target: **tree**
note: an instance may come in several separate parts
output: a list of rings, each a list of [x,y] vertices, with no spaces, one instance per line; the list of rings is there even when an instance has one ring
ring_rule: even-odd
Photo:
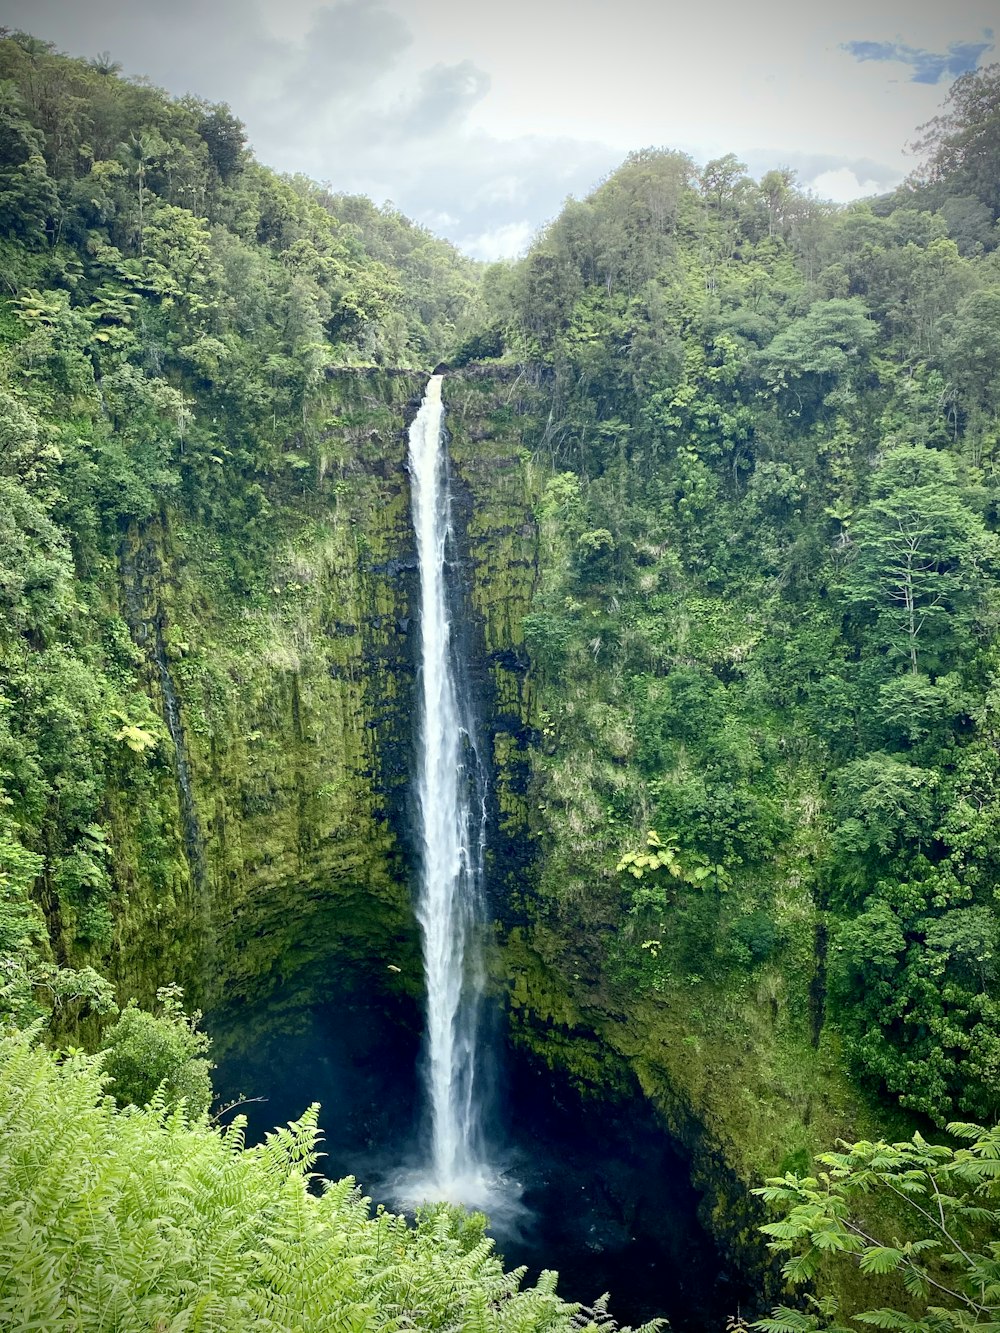
[[[794,197],[795,173],[786,168],[770,170],[761,178],[760,191],[766,203],[768,212],[768,235],[772,237],[783,230],[787,210],[790,202]]]
[[[958,1147],[929,1143],[917,1132],[909,1142],[841,1143],[842,1151],[821,1154],[817,1161],[827,1169],[816,1176],[785,1175],[754,1191],[782,1215],[781,1220],[762,1226],[772,1252],[788,1256],[781,1269],[792,1286],[808,1282],[829,1262],[844,1256],[856,1263],[862,1275],[897,1281],[903,1309],[888,1307],[839,1311],[831,1301],[815,1302],[812,1314],[782,1306],[753,1326],[765,1333],[801,1333],[814,1328],[839,1329],[842,1315],[870,1326],[910,1333],[961,1333],[970,1329],[995,1330],[1000,1324],[1000,1196],[1000,1126],[988,1130],[974,1124],[951,1123],[947,1130],[968,1146]]]
[[[995,976],[997,921],[989,907],[957,907],[931,917],[899,905],[901,899],[919,896],[924,885],[903,884],[884,888],[897,906],[874,896],[864,913],[837,926],[830,958],[830,1007],[844,1038],[844,1051],[856,1077],[942,1125],[957,1113],[992,1119],[1000,1112],[997,1089],[1000,1030],[996,1003],[989,995]]]
[[[52,521],[29,491],[12,479],[0,475],[0,639],[15,634],[29,634],[42,643],[62,622],[73,606],[71,557],[64,534]]]
[[[865,354],[876,339],[877,331],[864,304],[856,298],[814,302],[807,313],[794,321],[776,336],[761,355],[765,378],[778,393],[793,393],[800,411],[812,407],[855,367],[862,363]]]
[[[853,553],[846,566],[841,589],[848,604],[875,618],[877,635],[889,657],[904,660],[915,676],[924,654],[941,670],[971,633],[980,599],[983,566],[993,557],[995,544],[984,528],[981,519],[963,504],[953,464],[948,457],[921,446],[900,446],[889,450],[874,477],[872,497],[850,530]]]
[[[136,238],[139,256],[145,254],[145,214],[148,192],[146,181],[150,168],[162,155],[167,145],[155,129],[131,133],[127,142],[120,146],[119,155],[124,165],[134,176],[136,184],[137,210]]]
[[[943,113],[920,128],[922,136],[913,148],[928,155],[917,181],[926,181],[937,196],[959,195],[977,199],[989,209],[995,221],[1000,215],[1000,62],[969,72],[955,81],[949,92]]]
[[[176,985],[157,990],[159,1012],[155,1014],[139,1009],[135,1002],[130,1002],[108,1033],[105,1049],[104,1068],[112,1080],[111,1087],[119,1106],[146,1106],[160,1090],[169,1106],[184,1101],[188,1116],[195,1118],[207,1111],[212,1095],[209,1061],[204,1057],[210,1045],[210,1037],[197,1029],[200,1013],[185,1014],[182,1003],[183,993]]]
[[[198,122],[198,132],[207,145],[209,156],[222,182],[228,185],[242,169],[246,161],[246,132],[243,123],[234,116],[226,104],[212,106],[201,106],[202,113]]]
[[[88,62],[92,69],[103,78],[108,78],[118,75],[122,69],[121,62],[114,60],[108,50],[103,50]]]
[[[1000,413],[1000,392],[997,370],[1000,365],[1000,286],[992,286],[971,295],[963,301],[954,317],[951,336],[944,344],[943,359],[949,377],[951,393],[965,413],[980,427],[995,427]]]
[[[721,215],[731,209],[737,192],[737,186],[746,179],[746,164],[740,161],[732,152],[722,157],[709,161],[700,174],[699,182],[702,192]]]
[[[0,80],[0,233],[17,234],[29,240],[41,238],[46,221],[58,207],[58,198],[54,184],[49,178],[43,154],[43,138],[27,119],[17,87],[9,80]]]

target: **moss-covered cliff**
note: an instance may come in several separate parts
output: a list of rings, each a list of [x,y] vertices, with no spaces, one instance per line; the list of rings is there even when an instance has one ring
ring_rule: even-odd
[[[693,1178],[703,1193],[703,1218],[735,1261],[760,1274],[766,1268],[757,1227],[764,1214],[748,1192],[767,1174],[807,1164],[812,1153],[838,1136],[878,1130],[879,1117],[861,1101],[844,1074],[837,1038],[823,1022],[824,939],[810,884],[796,869],[794,856],[809,860],[805,845],[780,867],[782,946],[766,963],[697,974],[698,938],[687,940],[692,971],[673,978],[663,967],[659,940],[640,948],[625,879],[614,865],[643,816],[641,788],[627,760],[634,749],[633,725],[600,656],[603,618],[588,659],[567,673],[530,669],[522,632],[561,584],[569,558],[551,497],[560,484],[545,431],[551,423],[551,380],[510,369],[470,366],[446,379],[452,454],[460,478],[471,478],[478,510],[470,529],[490,535],[473,560],[474,596],[483,611],[495,689],[500,817],[497,842],[506,871],[495,905],[500,945],[496,974],[513,1040],[574,1081],[587,1096],[644,1097],[691,1158]],[[691,930],[682,913],[666,911],[658,931]],[[467,453],[475,440],[487,447],[478,456]],[[708,970],[714,947],[707,943],[703,961]],[[577,600],[572,614],[587,615]]]
[[[104,618],[120,627],[122,664],[150,700],[154,744],[114,772],[107,789],[114,938],[110,950],[75,939],[73,908],[51,899],[49,920],[57,952],[70,961],[98,961],[126,994],[150,1000],[158,985],[178,980],[192,1003],[211,1011],[219,1057],[253,1037],[243,1022],[290,1022],[317,1000],[363,990],[416,1019],[421,967],[410,898],[408,785],[413,739],[416,572],[405,463],[406,432],[426,378],[413,372],[332,372],[314,400],[300,483],[294,469],[268,487],[269,518],[253,550],[238,550],[254,573],[234,587],[232,550],[249,530],[232,524],[220,534],[216,515],[164,504],[153,519],[128,525],[101,580]],[[751,1271],[762,1261],[747,1191],[761,1176],[864,1124],[817,1011],[816,917],[807,892],[790,889],[785,902],[786,946],[768,968],[664,985],[634,971],[617,945],[632,928],[616,860],[640,804],[626,760],[631,742],[607,696],[597,650],[572,684],[530,664],[523,627],[559,578],[567,556],[552,506],[553,457],[546,436],[552,384],[514,369],[471,366],[447,373],[444,393],[465,614],[460,625],[492,766],[489,891],[498,934],[490,971],[515,1039],[590,1095],[643,1096],[689,1153],[709,1226]],[[605,807],[616,790],[628,815],[609,842]]]
[[[142,659],[142,675],[163,721],[155,805],[126,791],[113,793],[117,926],[112,968],[125,990],[145,996],[166,979],[182,980],[191,999],[208,1008],[274,993],[287,1005],[345,964],[384,980],[384,957],[413,959],[414,936],[399,838],[411,740],[407,724],[413,683],[408,635],[414,591],[404,456],[406,415],[420,395],[420,376],[346,373],[332,377],[323,392],[323,414],[314,425],[325,456],[318,485],[289,495],[274,516],[274,539],[260,552],[263,594],[248,604],[221,587],[213,530],[168,508],[152,523],[130,529],[121,545],[116,597]]]
[[[317,482],[282,495],[260,561],[259,595],[248,602],[229,591],[212,526],[170,510],[126,533],[106,596],[128,628],[139,657],[139,673],[163,725],[140,784],[111,788],[116,936],[108,968],[124,992],[150,998],[158,985],[179,980],[193,1004],[233,1017],[240,1002],[272,1000],[289,1011],[344,985],[417,995],[420,971],[410,897],[408,784],[413,746],[416,569],[405,462],[407,430],[426,378],[410,373],[344,372],[330,376],[312,426],[321,454]],[[491,893],[501,917],[532,859],[526,809],[532,703],[521,625],[537,574],[531,487],[534,476],[510,383],[474,374],[449,376],[446,394],[456,529],[467,613],[460,624],[495,776],[491,786]]]

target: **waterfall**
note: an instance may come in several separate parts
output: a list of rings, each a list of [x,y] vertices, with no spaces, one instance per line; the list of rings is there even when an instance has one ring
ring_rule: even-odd
[[[416,916],[421,929],[426,992],[425,1076],[431,1123],[428,1195],[474,1204],[487,1188],[487,1168],[483,1157],[480,1098],[477,1083],[477,1040],[483,985],[479,936],[483,921],[483,864],[485,821],[484,775],[476,750],[471,708],[461,684],[463,674],[450,613],[446,572],[452,544],[451,503],[443,426],[442,379],[434,374],[409,432],[409,467],[420,580],[420,671],[416,800],[421,864]]]

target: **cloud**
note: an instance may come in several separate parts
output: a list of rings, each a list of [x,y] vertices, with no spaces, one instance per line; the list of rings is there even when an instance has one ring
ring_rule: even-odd
[[[777,166],[793,170],[800,185],[824,198],[845,202],[868,195],[886,192],[900,183],[904,175],[898,166],[888,165],[866,157],[851,157],[820,153],[775,152],[771,150],[753,150],[742,155],[752,174],[759,179],[765,172]]]
[[[851,168],[846,166],[822,172],[811,181],[810,187],[819,198],[839,203],[847,203],[862,198],[871,196],[880,192],[879,182],[871,179],[863,179]]]
[[[489,76],[467,59],[453,65],[437,64],[420,75],[417,95],[405,109],[400,126],[410,137],[437,133],[460,124],[472,109],[489,92],[491,81]]]
[[[373,82],[393,67],[412,42],[412,32],[400,16],[376,0],[343,0],[317,10],[302,41],[287,48],[281,94],[296,105],[326,106],[370,89]]]
[[[517,254],[542,224],[557,214],[568,194],[583,195],[625,156],[620,149],[596,142],[546,136],[500,137],[458,123],[445,132],[410,139],[403,153],[390,137],[370,146],[360,163],[349,138],[326,142],[322,177],[334,183],[337,191],[367,193],[379,201],[390,198],[420,224],[445,234],[460,247],[479,258],[492,259]]]
[[[982,55],[993,47],[993,31],[988,29],[983,31],[987,40],[980,42],[951,42],[945,53],[937,53],[909,46],[901,42],[854,40],[842,44],[842,48],[860,62],[876,61],[900,63],[912,67],[910,82],[935,84],[945,77],[954,79],[977,68]]]
[[[507,223],[480,233],[463,237],[460,242],[461,248],[474,258],[488,261],[517,258],[526,251],[536,231],[534,224],[525,218],[518,221]]]
[[[207,5],[198,0],[170,0],[169,5],[151,0],[89,0],[85,3],[67,4],[65,0],[0,0],[0,23],[25,29],[75,55],[92,56],[107,49],[128,76],[146,76],[175,95],[191,93],[209,100],[231,102],[237,114],[273,92],[275,72],[286,68],[293,52],[290,43],[267,30],[257,0],[213,0]]]
[[[584,196],[637,145],[660,142],[689,151],[699,161],[734,149],[756,177],[776,166],[792,167],[804,187],[840,200],[893,188],[907,167],[900,148],[913,126],[930,118],[936,90],[925,83],[972,68],[988,47],[989,0],[967,0],[985,7],[981,18],[941,19],[912,38],[927,48],[891,42],[847,42],[850,59],[834,44],[871,19],[870,0],[841,0],[846,13],[829,45],[817,46],[812,19],[785,26],[785,44],[778,49],[744,6],[730,6],[739,22],[707,69],[689,63],[662,80],[662,38],[666,32],[676,49],[701,50],[718,18],[690,7],[682,42],[664,5],[654,12],[647,0],[619,0],[622,22],[603,29],[601,0],[508,0],[509,20],[498,26],[487,10],[460,0],[169,0],[0,0],[0,22],[30,29],[64,49],[90,56],[107,48],[129,75],[146,75],[171,92],[227,101],[243,121],[259,159],[282,171],[302,172],[341,191],[393,202],[405,213],[484,259],[515,253],[559,210],[567,195]],[[901,62],[908,77],[889,89],[860,69],[858,61]],[[948,41],[982,27],[983,41]]]

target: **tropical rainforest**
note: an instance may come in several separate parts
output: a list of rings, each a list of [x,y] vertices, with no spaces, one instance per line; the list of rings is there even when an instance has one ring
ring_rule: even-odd
[[[292,1011],[350,986],[419,1015],[419,961],[408,885],[406,807],[414,669],[408,627],[417,607],[403,446],[429,372],[441,367],[468,582],[470,651],[492,751],[489,986],[504,1014],[505,1040],[591,1098],[641,1099],[686,1152],[706,1227],[758,1286],[759,1308],[730,1314],[773,1333],[868,1326],[939,1332],[1000,1326],[1000,906],[1000,66],[961,76],[918,146],[922,165],[895,193],[841,208],[814,199],[782,168],[754,181],[733,155],[700,166],[679,152],[646,148],[557,216],[518,262],[479,266],[395,211],[261,166],[231,109],[124,79],[110,59],[76,60],[25,34],[4,32],[0,56],[0,1326],[13,1329],[589,1329],[615,1326],[608,1306],[564,1300],[547,1270],[533,1286],[498,1258],[482,1217],[437,1205],[410,1222],[370,1206],[352,1179],[320,1185],[316,1110],[248,1147],[242,1117],[217,1111],[211,1073],[254,1005]]]

